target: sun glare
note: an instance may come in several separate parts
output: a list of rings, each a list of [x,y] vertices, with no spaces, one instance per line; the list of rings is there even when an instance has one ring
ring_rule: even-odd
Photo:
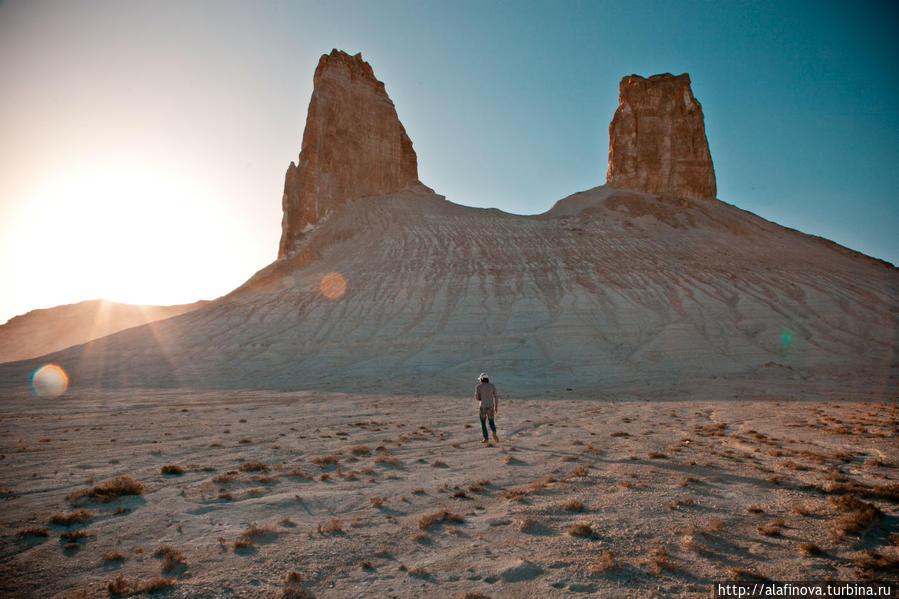
[[[213,199],[190,179],[127,167],[97,170],[66,171],[47,180],[36,195],[18,204],[14,227],[8,233],[16,237],[10,245],[27,254],[27,270],[22,273],[34,297],[65,298],[64,303],[96,298],[135,304],[170,304],[197,300],[209,294],[204,288],[218,273],[210,272],[208,266],[217,250],[228,253],[219,246],[235,226]]]

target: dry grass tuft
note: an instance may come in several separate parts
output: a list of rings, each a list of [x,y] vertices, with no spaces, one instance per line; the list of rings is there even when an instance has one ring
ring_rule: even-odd
[[[329,522],[324,525],[320,524],[317,526],[316,531],[320,534],[336,534],[344,532],[343,528],[343,524],[341,520],[337,518],[332,518]]]
[[[239,470],[243,472],[255,472],[268,473],[270,469],[266,464],[259,462],[247,462],[240,465]]]
[[[590,565],[589,572],[592,575],[600,575],[606,573],[617,571],[621,568],[621,563],[619,562],[615,553],[609,550],[604,550],[598,555],[596,560]]]
[[[255,547],[257,540],[270,539],[276,537],[278,532],[268,527],[261,527],[253,526],[241,534],[235,542],[233,546],[235,551],[247,551]]]
[[[580,512],[584,511],[584,506],[582,501],[575,499],[571,499],[566,502],[562,507],[564,510],[572,512]]]
[[[170,572],[174,570],[187,567],[187,563],[183,554],[169,545],[162,545],[153,552],[153,557],[162,559],[161,568],[163,572]]]
[[[172,475],[179,476],[184,473],[184,469],[182,467],[175,465],[172,464],[163,466],[162,465],[161,472],[162,475]]]
[[[387,498],[385,497],[376,496],[370,498],[370,503],[372,507],[382,507],[386,504]]]
[[[49,529],[45,527],[31,527],[19,530],[16,534],[20,537],[49,537],[50,533]]]
[[[807,542],[799,544],[799,552],[805,555],[812,556],[817,556],[825,554],[822,548],[815,543],[811,542]]]
[[[657,575],[664,571],[675,571],[676,567],[665,548],[659,545],[651,547],[647,556],[640,562],[645,565],[652,574]]]
[[[526,516],[518,520],[517,528],[521,532],[530,532],[534,530],[539,527],[539,520],[531,516]]]
[[[652,451],[647,454],[647,458],[654,459],[665,459],[669,456],[661,452],[656,451]]]
[[[127,559],[125,555],[118,551],[114,551],[110,552],[105,552],[101,554],[101,557],[104,562],[107,563],[121,562]]]
[[[691,506],[695,505],[695,500],[691,497],[688,496],[679,498],[670,504],[668,505],[669,509],[676,509],[682,506]]]
[[[465,593],[456,596],[455,599],[491,599],[490,596],[478,591],[466,591]]]
[[[71,493],[65,498],[71,502],[76,502],[82,499],[86,499],[102,503],[108,503],[114,501],[123,496],[130,496],[142,495],[145,488],[143,484],[138,482],[127,476],[118,476],[90,489],[82,489]]]
[[[572,526],[565,532],[570,536],[580,537],[584,538],[588,538],[592,536],[594,532],[590,524],[582,522],[583,523],[577,523]]]
[[[399,468],[403,466],[402,462],[397,458],[383,454],[378,456],[375,460],[375,464],[389,466]]]
[[[517,489],[506,489],[502,491],[503,497],[511,501],[518,502],[522,501],[528,496],[529,492],[527,489],[515,488]]]
[[[78,510],[67,514],[57,513],[51,516],[48,521],[50,524],[66,526],[70,526],[74,524],[85,524],[92,521],[94,514],[87,510]]]
[[[87,531],[79,530],[80,531],[65,532],[60,535],[60,539],[66,541],[75,542],[88,537],[91,535]]]
[[[765,513],[763,509],[761,507],[753,505],[754,506],[750,506],[745,510],[749,513],[757,515],[761,515]]]
[[[781,536],[782,532],[781,527],[777,526],[772,523],[770,523],[767,525],[757,527],[757,531],[761,534],[765,536],[772,537],[777,537]]]
[[[829,497],[831,503],[837,510],[848,513],[832,523],[831,534],[835,539],[846,535],[853,534],[863,531],[877,522],[882,518],[883,514],[875,505],[857,499],[851,495],[836,497]]]
[[[418,578],[426,578],[430,577],[430,573],[424,568],[419,566],[412,569],[408,570],[408,575]]]
[[[320,466],[334,465],[339,462],[338,456],[334,455],[329,455],[327,456],[320,456],[312,459],[311,462]]]
[[[865,550],[853,560],[856,575],[859,579],[868,580],[878,580],[884,578],[877,573],[886,573],[899,571],[899,557],[891,555],[884,555],[872,550]]]
[[[158,576],[144,583],[130,581],[120,574],[112,581],[108,582],[107,587],[110,596],[129,596],[138,595],[144,593],[151,593],[170,588],[176,584],[172,581]]]
[[[588,476],[589,472],[585,465],[578,465],[568,476],[568,478],[575,478],[584,477]]]
[[[218,484],[223,484],[231,482],[238,478],[238,471],[228,471],[224,473],[213,477],[212,481]]]
[[[419,520],[418,524],[419,528],[425,530],[443,522],[454,523],[462,523],[466,521],[463,516],[456,514],[445,509],[442,509],[434,513],[423,515]]]

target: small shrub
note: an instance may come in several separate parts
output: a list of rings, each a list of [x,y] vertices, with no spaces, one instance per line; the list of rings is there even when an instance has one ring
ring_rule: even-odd
[[[620,569],[621,565],[615,553],[609,550],[603,550],[589,568],[590,574],[595,575],[602,574]]]
[[[324,525],[319,524],[316,529],[319,534],[334,534],[343,532],[343,524],[341,520],[337,518],[332,518],[329,522]]]
[[[810,556],[818,556],[823,554],[824,552],[818,545],[812,542],[800,543],[799,550],[802,554]]]
[[[69,532],[65,532],[60,535],[60,539],[71,542],[78,541],[88,537],[89,533],[85,531],[81,530],[79,531]]]
[[[517,527],[520,532],[531,532],[535,530],[539,527],[539,520],[531,516],[526,516],[518,520]]]
[[[402,462],[397,458],[381,454],[375,460],[375,464],[390,466],[398,468],[402,467]]]
[[[444,522],[453,523],[463,523],[465,520],[463,516],[456,514],[445,509],[443,509],[431,514],[423,515],[419,520],[418,525],[420,529],[428,529],[436,525]]]
[[[761,507],[752,505],[754,506],[750,506],[745,510],[751,514],[760,515],[764,514],[764,510]]]
[[[651,548],[647,556],[641,562],[647,566],[649,570],[652,574],[657,575],[664,571],[674,571],[676,568],[665,548],[657,545]]]
[[[213,477],[212,482],[219,484],[223,484],[231,482],[238,478],[238,471],[228,471]]]
[[[582,501],[575,499],[569,500],[562,506],[564,510],[574,512],[581,512],[585,509]]]
[[[70,526],[74,524],[84,524],[92,521],[94,514],[87,510],[79,510],[66,514],[57,513],[51,516],[48,520],[50,524],[65,526]]]
[[[663,459],[667,458],[667,455],[661,452],[656,451],[652,451],[648,453],[648,458],[653,459]]]
[[[367,456],[371,454],[371,450],[367,447],[362,445],[352,447],[350,451],[352,455],[361,456]]]
[[[781,536],[781,528],[772,524],[757,527],[758,532],[764,536],[773,537],[777,537]]]
[[[118,551],[114,551],[112,552],[105,552],[101,554],[102,560],[107,563],[121,562],[126,560],[126,556]]]
[[[161,468],[161,475],[174,475],[179,476],[183,474],[185,470],[181,467],[176,465],[166,465]]]
[[[72,502],[76,502],[82,499],[86,499],[102,503],[108,503],[114,501],[123,496],[143,495],[144,485],[134,480],[128,476],[118,476],[90,489],[82,489],[69,494],[66,499]]]
[[[266,464],[259,462],[247,462],[240,465],[239,470],[243,472],[260,472],[265,473],[269,472],[269,468]]]
[[[162,559],[161,568],[163,572],[170,572],[177,569],[187,567],[187,563],[183,554],[169,545],[163,545],[155,550],[152,555]]]
[[[49,537],[50,533],[49,529],[45,527],[30,527],[18,531],[16,534],[20,537]]]
[[[338,463],[339,459],[336,455],[329,455],[327,456],[320,456],[312,459],[311,462],[320,466],[334,465]]]
[[[577,537],[588,538],[592,536],[594,531],[589,523],[576,523],[570,527],[566,532],[569,536],[573,536]]]
[[[833,523],[831,532],[834,537],[857,533],[866,529],[881,519],[883,515],[880,509],[870,503],[861,501],[850,495],[837,498],[831,497],[831,501],[837,509],[848,513]]]
[[[678,499],[667,506],[671,509],[676,509],[682,506],[691,506],[695,505],[695,501],[692,497],[686,496],[688,497],[683,497]]]

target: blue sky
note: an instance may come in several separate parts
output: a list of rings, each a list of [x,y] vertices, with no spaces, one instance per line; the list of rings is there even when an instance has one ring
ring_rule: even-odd
[[[225,294],[276,258],[284,172],[298,154],[315,64],[331,47],[361,53],[384,83],[418,152],[420,179],[453,202],[525,214],[542,213],[560,198],[605,182],[609,123],[616,107],[619,80],[628,74],[689,73],[703,111],[721,199],[789,227],[816,234],[897,265],[899,259],[899,121],[899,4],[892,2],[242,2],[7,1],[0,3],[0,240],[0,322],[27,310],[100,297],[135,303],[178,303]]]

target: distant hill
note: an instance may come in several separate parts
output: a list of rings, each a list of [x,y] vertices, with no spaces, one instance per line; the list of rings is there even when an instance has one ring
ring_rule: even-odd
[[[544,215],[526,216],[460,206],[428,192],[403,192],[349,203],[306,234],[292,257],[276,261],[229,295],[180,316],[120,332],[43,358],[67,369],[75,386],[319,389],[368,392],[442,392],[471,386],[475,376],[485,369],[505,390],[527,392],[593,388],[644,381],[670,382],[672,390],[720,377],[778,377],[801,387],[804,380],[827,378],[837,385],[897,392],[896,340],[899,329],[899,270],[828,241],[791,230],[719,201],[677,199],[602,187],[563,199]],[[39,362],[0,365],[0,383],[20,383]]]
[[[205,305],[206,301],[170,306],[144,306],[116,303],[103,300],[91,300],[78,303],[31,311],[24,315],[16,316],[0,327],[0,363],[28,359],[57,351],[74,345],[78,345],[125,329],[189,312]]]

